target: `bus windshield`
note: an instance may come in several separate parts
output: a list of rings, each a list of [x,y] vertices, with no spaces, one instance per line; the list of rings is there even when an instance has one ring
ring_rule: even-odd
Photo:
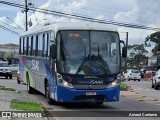
[[[58,49],[57,56],[57,71],[60,73],[70,74],[87,75],[101,75],[118,74],[120,67],[120,61],[119,42],[119,38],[118,33],[114,32],[104,31],[99,31],[93,30],[89,31],[85,30],[84,31],[80,30],[81,31],[62,31],[58,32],[57,37],[57,51]]]

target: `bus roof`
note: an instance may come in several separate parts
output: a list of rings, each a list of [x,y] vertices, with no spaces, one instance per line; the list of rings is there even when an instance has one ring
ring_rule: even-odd
[[[30,34],[39,33],[47,31],[54,31],[55,33],[60,30],[97,30],[112,31],[117,31],[114,26],[100,23],[88,22],[69,22],[63,23],[65,22],[61,22],[59,23],[47,24],[42,26],[42,25],[38,27],[36,27],[28,31],[21,34],[19,35],[22,36],[28,35]]]

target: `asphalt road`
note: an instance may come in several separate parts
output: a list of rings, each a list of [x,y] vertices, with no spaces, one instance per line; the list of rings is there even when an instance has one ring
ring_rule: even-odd
[[[140,82],[136,81],[128,81],[124,82],[129,86],[132,86],[135,92],[137,92],[141,94],[142,95],[147,96],[156,100],[160,100],[160,90],[155,90],[155,89],[151,87],[152,81],[150,80],[141,80]]]
[[[9,79],[5,79],[1,78],[0,81],[0,85],[4,85],[7,87],[9,87],[14,88],[18,90],[26,96],[43,104],[47,109],[47,110],[51,111],[53,115],[54,115],[56,120],[80,120],[84,119],[91,120],[114,120],[112,119],[121,120],[144,120],[159,120],[160,118],[156,117],[124,117],[124,114],[128,114],[126,116],[130,113],[132,113],[137,112],[141,114],[144,111],[153,111],[154,114],[158,113],[155,111],[160,111],[160,105],[147,103],[145,101],[139,100],[138,100],[136,96],[131,94],[128,92],[130,96],[121,96],[121,98],[119,102],[111,103],[105,103],[102,105],[98,105],[91,103],[65,103],[58,105],[49,105],[47,104],[45,96],[41,94],[28,94],[27,91],[27,86],[22,83],[18,85],[15,78],[11,80]],[[146,89],[149,88],[149,83],[143,82],[144,81],[138,82],[130,81],[125,83],[128,83],[126,84],[133,85],[133,88],[137,88],[137,91],[140,86],[147,86],[142,88]],[[108,116],[112,115],[111,116],[113,117],[106,117]],[[131,111],[129,112],[123,112],[125,111]],[[154,91],[151,90],[153,95],[153,93]],[[61,112],[56,112],[58,111],[63,111]],[[69,116],[71,115],[71,112],[73,116]]]

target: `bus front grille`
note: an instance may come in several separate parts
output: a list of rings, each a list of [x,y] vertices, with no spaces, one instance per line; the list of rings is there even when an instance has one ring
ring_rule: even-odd
[[[73,85],[74,88],[78,90],[91,90],[89,89],[94,90],[106,89],[108,85]]]

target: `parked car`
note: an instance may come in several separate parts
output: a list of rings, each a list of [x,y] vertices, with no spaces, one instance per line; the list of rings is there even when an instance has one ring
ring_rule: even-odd
[[[12,75],[11,70],[7,61],[0,61],[0,76],[4,76],[7,80],[8,76],[11,80],[12,79]]]
[[[141,79],[141,75],[140,70],[132,69],[128,69],[126,73],[125,74],[125,79],[128,79],[128,81],[133,80],[135,81],[136,80],[140,81]]]
[[[152,86],[151,84],[152,88],[155,88],[156,91],[160,86],[160,70],[158,70],[155,75],[154,77],[153,75],[152,82]]]
[[[15,71],[13,70],[17,71],[19,69],[19,65],[17,64],[11,64],[10,67],[11,71]]]
[[[20,71],[18,69],[17,74],[17,82],[19,85],[21,81],[22,83],[22,79],[20,77]]]

